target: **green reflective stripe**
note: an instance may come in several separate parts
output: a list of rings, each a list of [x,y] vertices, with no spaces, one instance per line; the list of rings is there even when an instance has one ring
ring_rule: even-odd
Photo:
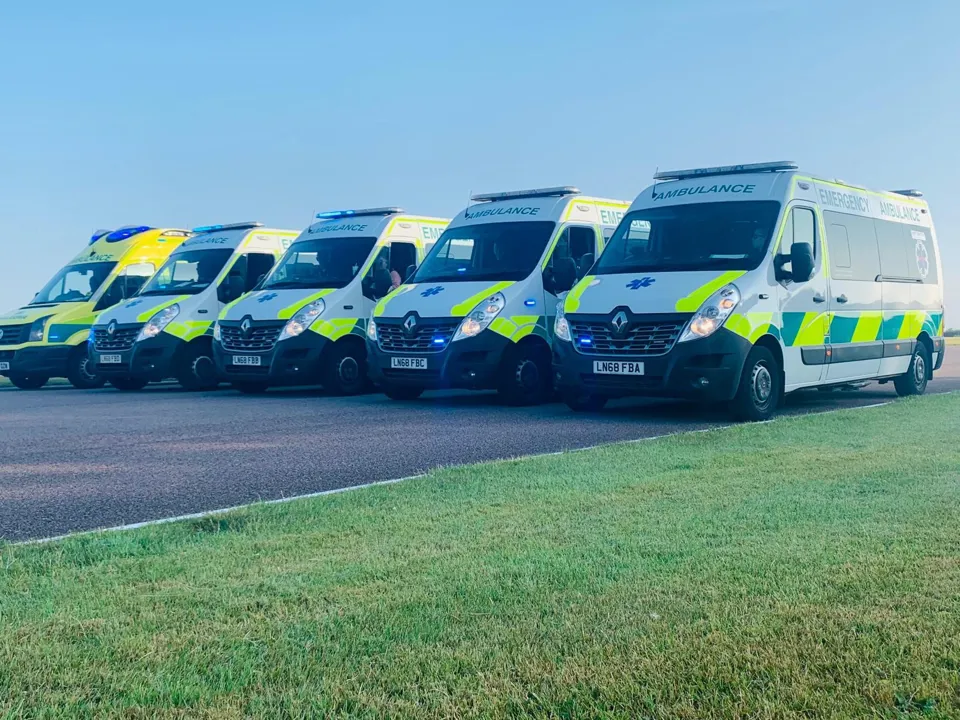
[[[184,295],[172,299],[152,308],[137,316],[137,321],[145,323],[151,319],[154,315],[171,306],[189,298],[191,296]]]
[[[181,322],[173,321],[163,331],[187,342],[189,342],[205,334],[212,324],[212,321],[185,321]]]
[[[541,326],[541,320],[545,320],[543,316],[514,316],[510,318],[498,317],[494,319],[489,328],[514,342],[517,342],[527,336],[536,332],[538,335],[545,336],[545,332]]]
[[[910,339],[918,337],[922,331],[926,318],[926,311],[907,311],[904,316],[898,335],[896,339]]]
[[[824,345],[830,322],[830,313],[813,311],[811,312],[786,312],[782,314],[782,338],[785,345],[795,347]]]
[[[746,274],[746,271],[728,271],[702,286],[687,296],[678,300],[675,307],[676,311],[681,312],[696,312],[708,298],[724,286],[736,280]]]
[[[416,288],[418,284],[411,284],[407,285],[402,285],[391,292],[378,302],[374,310],[374,316],[378,317],[384,314],[387,304],[396,297]]]
[[[362,323],[359,318],[337,318],[326,320],[321,318],[314,322],[309,329],[314,332],[333,341],[335,341],[349,334],[355,329],[361,326]]]
[[[89,327],[83,330],[79,330],[73,334],[66,340],[66,344],[71,345],[77,345],[87,340],[89,336]]]
[[[753,343],[770,330],[773,318],[773,312],[756,312],[743,314],[733,314],[727,320],[724,327]]]
[[[587,275],[569,291],[564,301],[564,313],[574,313],[580,308],[580,298],[591,284],[596,276]]]
[[[324,297],[334,292],[334,289],[328,288],[315,293],[299,300],[295,303],[279,311],[277,315],[277,319],[290,319],[301,309],[308,304]]]
[[[497,317],[492,322],[490,326],[491,330],[511,340],[517,329],[517,325],[510,320],[502,317]]]
[[[875,341],[879,338],[882,325],[882,311],[863,311],[858,319],[852,335],[851,342],[870,342]],[[833,334],[833,330],[831,325],[831,341],[834,341]]]
[[[515,284],[515,281],[504,281],[491,286],[485,290],[477,293],[451,308],[450,315],[454,317],[461,317],[465,316],[475,308],[482,300]]]

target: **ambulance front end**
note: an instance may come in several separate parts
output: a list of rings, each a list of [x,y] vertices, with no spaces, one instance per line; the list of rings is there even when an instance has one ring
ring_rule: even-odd
[[[148,383],[173,378],[189,390],[211,389],[219,383],[212,353],[213,327],[222,307],[251,290],[269,272],[286,245],[297,236],[296,232],[262,228],[262,223],[237,223],[194,228],[194,237],[184,242],[134,298],[99,315],[91,333],[90,356],[98,372],[119,390],[138,390]]]
[[[565,224],[568,207],[576,213],[578,189],[565,187],[475,196],[473,204],[455,218],[410,281],[376,305],[366,338],[373,381],[392,399],[411,399],[432,388],[497,389],[510,404],[532,404],[548,398],[550,391],[550,327],[557,297],[576,282],[576,263],[573,259],[555,270],[548,256]],[[581,210],[588,219],[579,226],[588,240],[582,254],[588,264],[601,243],[597,204],[584,202]]]
[[[668,180],[645,190],[634,202],[592,270],[573,289],[558,307],[553,345],[555,382],[566,402],[575,410],[599,410],[608,399],[626,396],[661,396],[715,402],[731,401],[737,393],[745,362],[755,342],[768,331],[777,308],[777,290],[770,250],[791,176],[778,170],[774,168],[739,166],[714,177],[660,175]],[[756,378],[760,392],[765,378]]]
[[[104,382],[89,361],[87,347],[91,327],[98,313],[133,296],[166,258],[189,234],[186,230],[159,229],[142,226],[130,226],[111,231],[99,231],[92,236],[87,247],[53,277],[26,306],[0,317],[0,374],[8,377],[18,388],[31,389],[42,387],[51,377],[66,377],[76,388],[89,389],[101,386]]]

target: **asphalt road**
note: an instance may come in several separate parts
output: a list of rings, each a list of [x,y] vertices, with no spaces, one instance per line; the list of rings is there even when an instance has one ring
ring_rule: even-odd
[[[162,385],[138,394],[123,394],[110,389],[86,392],[54,387],[35,392],[0,389],[0,538],[11,541],[46,537],[77,531],[144,521],[407,476],[441,466],[555,451],[728,424],[726,416],[684,402],[620,401],[598,415],[577,415],[560,404],[518,409],[500,406],[493,394],[429,393],[414,402],[395,403],[379,395],[337,399],[303,391],[274,392],[263,396],[243,396],[228,390],[195,394]],[[872,385],[857,391],[796,393],[789,401],[785,414],[798,414],[871,404],[894,399],[892,385]],[[960,390],[960,353],[954,352],[929,388],[929,392]]]

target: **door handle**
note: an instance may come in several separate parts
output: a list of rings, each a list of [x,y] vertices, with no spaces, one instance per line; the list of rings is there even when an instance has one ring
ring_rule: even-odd
[[[836,298],[836,302],[843,304],[848,302],[848,299],[845,294],[842,294]]]
[[[822,303],[826,301],[826,299],[822,294],[818,293],[812,297],[814,303]]]

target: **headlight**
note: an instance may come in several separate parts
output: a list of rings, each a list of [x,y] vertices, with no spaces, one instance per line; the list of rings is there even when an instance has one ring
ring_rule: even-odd
[[[154,314],[141,330],[137,338],[137,342],[147,339],[155,338],[174,319],[180,314],[180,308],[178,304],[174,304]]]
[[[490,325],[493,320],[503,309],[506,303],[504,296],[498,292],[484,300],[469,314],[465,317],[454,336],[453,341],[476,336]]]
[[[557,305],[554,331],[557,338],[569,342],[572,340],[568,321],[565,317],[563,310],[564,301],[562,299]]]
[[[322,314],[325,309],[325,305],[324,300],[320,299],[306,305],[294,315],[284,328],[278,340],[296,337],[300,335]]]
[[[213,329],[213,335],[214,341],[219,342],[221,341],[221,328],[218,321],[215,321]]]
[[[368,339],[375,342],[377,339],[377,326],[372,316],[371,317],[368,322],[366,333]]]
[[[29,342],[43,342],[44,334],[46,324],[50,318],[49,316],[47,317],[40,318],[33,322],[29,336]]]
[[[709,298],[704,303],[691,319],[679,340],[681,342],[710,336],[719,329],[741,301],[741,296],[736,286],[732,285],[726,285]]]

